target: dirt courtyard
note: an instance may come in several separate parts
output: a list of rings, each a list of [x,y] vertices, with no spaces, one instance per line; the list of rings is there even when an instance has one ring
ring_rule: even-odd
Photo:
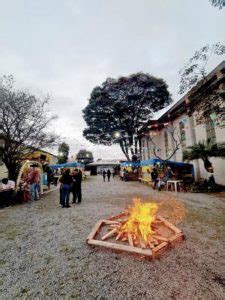
[[[57,191],[45,195],[41,200],[0,210],[0,299],[21,298],[28,298],[50,299],[55,298],[70,299],[74,298],[79,299],[225,299],[225,243],[224,239],[225,223],[225,194],[214,195],[178,193],[178,197],[174,200],[172,192],[168,193],[153,191],[150,187],[137,182],[121,182],[117,179],[104,183],[101,177],[92,177],[83,182],[83,202],[79,205],[71,204],[71,208],[63,209],[59,206],[59,196]],[[110,215],[118,213],[131,203],[133,197],[140,197],[144,201],[153,201],[162,203],[162,214],[169,219],[174,217],[174,207],[181,212],[183,220],[177,225],[185,232],[186,240],[178,246],[168,251],[159,259],[150,261],[139,257],[88,246],[85,242],[86,238],[97,221]]]

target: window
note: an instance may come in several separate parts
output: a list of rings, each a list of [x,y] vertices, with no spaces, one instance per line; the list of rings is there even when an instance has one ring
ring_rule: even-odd
[[[180,121],[179,124],[180,133],[181,141],[181,145],[183,149],[186,147],[186,138],[185,125],[183,121]]]
[[[212,144],[215,144],[216,142],[216,137],[215,128],[213,120],[209,118],[206,123],[206,137],[208,142]]]
[[[168,157],[169,151],[169,144],[168,137],[168,133],[165,129],[164,133],[165,147],[165,151],[166,159]]]
[[[148,137],[147,141],[147,145],[148,157],[146,158],[150,159],[151,155],[150,150],[150,142]]]

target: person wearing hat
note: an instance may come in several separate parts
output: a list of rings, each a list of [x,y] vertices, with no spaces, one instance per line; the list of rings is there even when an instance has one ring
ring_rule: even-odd
[[[39,186],[41,178],[40,177],[40,173],[37,168],[37,165],[35,164],[33,164],[29,172],[27,182],[29,183],[30,195],[30,199],[34,201],[37,201],[39,198]]]

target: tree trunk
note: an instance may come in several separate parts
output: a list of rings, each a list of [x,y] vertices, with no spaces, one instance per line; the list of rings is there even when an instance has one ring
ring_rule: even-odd
[[[119,143],[122,151],[126,157],[128,161],[130,160],[128,150],[125,146],[124,148],[123,142],[121,139]]]
[[[15,163],[8,163],[6,162],[5,164],[8,171],[8,177],[11,181],[12,180],[16,181],[17,179],[17,178],[19,171],[19,165]]]
[[[212,164],[209,160],[208,158],[203,158],[204,166],[206,171],[208,171],[209,168],[212,168]]]

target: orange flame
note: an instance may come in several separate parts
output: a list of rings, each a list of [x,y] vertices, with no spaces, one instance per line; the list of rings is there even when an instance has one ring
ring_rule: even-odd
[[[127,221],[121,226],[120,231],[122,232],[131,234],[136,239],[141,237],[145,242],[147,241],[149,237],[153,234],[153,229],[152,231],[151,225],[155,218],[158,207],[156,203],[142,203],[140,199],[134,199],[134,204],[133,206],[129,208],[129,216]]]

